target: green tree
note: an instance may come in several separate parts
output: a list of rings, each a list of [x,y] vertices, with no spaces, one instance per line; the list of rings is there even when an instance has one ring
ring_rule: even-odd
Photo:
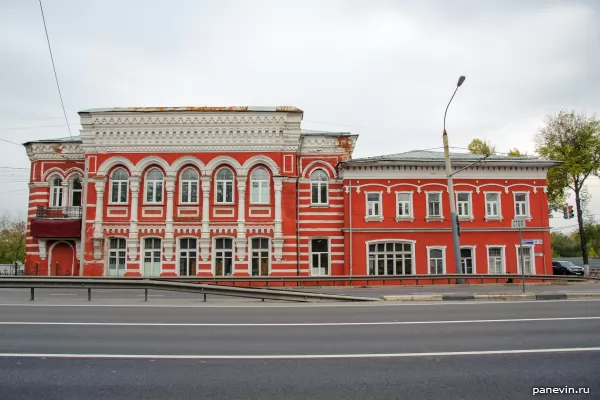
[[[509,150],[508,156],[514,157],[518,157],[522,156],[521,152],[516,148]]]
[[[600,125],[595,116],[589,117],[583,114],[561,111],[555,116],[548,116],[544,127],[539,130],[535,137],[536,150],[542,158],[561,162],[561,164],[551,169],[547,176],[549,202],[555,207],[566,199],[566,190],[570,188],[575,194],[575,199],[580,238],[580,245],[584,264],[588,266],[588,252],[586,236],[584,228],[584,213],[581,196],[586,179],[591,175],[598,175],[600,168]]]
[[[496,147],[490,143],[492,142],[482,140],[478,138],[474,138],[468,146],[469,153],[488,156],[496,154]]]
[[[13,220],[6,215],[0,216],[0,264],[6,264],[13,263],[16,261],[24,262],[25,256],[26,224],[26,222],[21,220]]]
[[[576,240],[573,240],[571,237],[560,232],[551,232],[552,257],[574,257],[581,256],[581,251]]]

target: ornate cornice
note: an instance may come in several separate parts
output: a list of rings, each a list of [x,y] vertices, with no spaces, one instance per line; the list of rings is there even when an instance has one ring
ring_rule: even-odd
[[[26,152],[31,162],[42,160],[84,160],[84,152],[82,143],[78,142],[70,143],[31,143],[26,146]]]

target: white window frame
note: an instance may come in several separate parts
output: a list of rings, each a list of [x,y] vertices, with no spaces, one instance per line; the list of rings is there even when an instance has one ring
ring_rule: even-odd
[[[268,242],[267,253],[268,267],[267,276],[271,276],[271,246],[272,246],[271,242],[271,238],[267,236],[253,236],[248,238],[248,246],[249,252],[248,272],[251,277],[252,275],[252,263],[254,255],[253,254],[254,249],[252,245],[252,239],[266,239]],[[264,251],[264,248],[259,250]],[[257,276],[262,276],[261,274]]]
[[[486,255],[487,263],[486,267],[487,271],[487,274],[491,274],[490,271],[490,256],[489,252],[491,248],[500,248],[502,252],[501,254],[502,258],[501,270],[502,270],[500,274],[506,274],[506,245],[486,245]]]
[[[108,204],[128,204],[129,196],[129,179],[130,175],[124,168],[119,167],[113,170],[109,176],[109,195]],[[115,174],[117,170],[123,170],[128,177],[125,179],[113,179],[113,175]],[[113,194],[114,192],[113,183],[117,182],[117,201],[113,201]],[[125,201],[121,201],[121,195],[124,190],[125,196]]]
[[[488,220],[501,220],[503,219],[502,214],[502,203],[501,199],[502,195],[502,192],[498,191],[486,191],[488,192],[484,192],[485,212],[485,219]],[[498,215],[492,215],[488,214],[488,204],[493,204],[495,203],[497,205],[497,209]],[[490,202],[486,199],[488,194],[497,194],[498,196],[498,200],[497,202]]]
[[[83,205],[83,180],[82,178],[78,176],[71,180],[69,184],[69,206],[74,207],[82,207]],[[80,206],[74,206],[73,203],[73,194],[77,192],[81,193],[80,194]],[[76,181],[80,181],[81,189],[74,189],[74,184]]]
[[[456,199],[456,211],[459,219],[468,220],[472,220],[474,219],[472,195],[472,192],[468,191],[460,191],[455,193]],[[460,194],[464,194],[468,195],[468,201],[459,201],[458,198]],[[468,214],[461,214],[461,209],[464,204],[466,204],[468,208]]]
[[[165,174],[160,168],[156,167],[152,167],[146,172],[144,182],[144,204],[164,204],[165,178]],[[148,179],[148,175],[155,169],[159,171],[162,175],[162,179],[160,180],[155,179],[151,180]],[[149,185],[152,185],[153,189],[153,198],[149,201],[147,196],[148,192]],[[160,183],[160,201],[156,200],[158,196],[157,185],[158,187]]]
[[[465,246],[460,246],[460,250],[466,249],[470,249],[471,250],[472,262],[472,268],[473,272],[470,274],[477,274],[476,261],[477,257],[476,256],[476,245],[463,245]],[[461,266],[462,264],[462,254],[461,256]],[[466,272],[464,274],[468,275]]]
[[[415,261],[416,253],[415,255],[416,244],[416,240],[400,239],[376,239],[378,240],[365,241],[365,248],[367,272],[368,276],[389,276],[387,273],[387,266],[386,266],[384,275],[373,274],[373,275],[370,274],[369,259],[370,253],[369,246],[374,245],[391,243],[396,244],[411,244],[411,274],[404,274],[407,275],[412,275],[416,274],[416,265]],[[378,254],[388,254],[386,249],[383,253],[375,252]],[[398,258],[394,257],[395,261]]]
[[[250,204],[257,204],[266,205],[270,204],[270,188],[271,176],[266,168],[262,167],[258,167],[253,170],[250,176]],[[254,174],[260,170],[264,171],[267,175],[267,179],[255,179]],[[253,201],[253,193],[255,193],[255,190],[258,190],[258,201]],[[266,201],[261,201],[261,197],[266,196]],[[258,183],[258,187],[254,189],[254,184],[256,182]]]
[[[366,207],[365,212],[365,218],[364,216],[365,221],[378,221],[380,222],[384,220],[382,210],[382,202],[383,192],[368,191],[370,192],[365,192],[365,203]],[[374,194],[378,196],[378,200],[374,201],[369,199],[369,194],[373,195]],[[370,215],[371,211],[378,211],[378,213]]]
[[[443,211],[443,192],[441,191],[427,191],[426,194],[426,219],[429,220],[444,220]],[[439,210],[440,214],[438,215],[430,215],[429,212],[429,196],[432,194],[438,194],[439,196]]]
[[[115,275],[118,276],[123,276],[127,271],[127,263],[128,253],[127,238],[118,236],[108,236],[106,242],[106,258],[105,271],[104,276],[113,276],[109,275],[110,269],[110,259],[113,254],[117,261],[117,267],[118,265],[118,259],[120,258],[118,254],[119,251],[125,251],[125,267],[123,271],[123,275]],[[110,246],[110,240],[112,239],[125,240],[125,249],[112,249]],[[117,269],[118,272],[118,266]]]
[[[413,207],[413,191],[396,191],[396,221],[403,221],[410,220],[411,222],[414,220]],[[408,205],[408,215],[400,215],[399,211],[400,203],[407,203],[399,200],[399,195],[406,194],[409,196]]]
[[[521,192],[513,192],[513,211],[515,218],[519,217],[528,219],[531,218],[530,211],[530,199],[529,192],[519,191]],[[517,203],[516,196],[523,194],[527,197],[524,203],[525,207],[525,214],[517,214]],[[523,202],[518,202],[521,203]]]
[[[225,166],[218,169],[215,174],[214,199],[214,204],[224,205],[231,205],[235,203],[235,187],[234,183],[236,178],[234,171],[230,168]],[[232,176],[231,180],[227,179],[218,179],[218,174],[223,170],[228,170],[231,172]],[[218,189],[219,185],[223,185],[223,201],[218,201]],[[229,182],[231,185],[231,200],[227,202],[227,185]]]
[[[325,170],[321,168],[317,168],[311,172],[310,179],[310,198],[312,206],[327,206],[329,203],[329,180],[330,178],[328,174]],[[327,180],[313,180],[312,176],[319,171],[321,171],[327,178]],[[318,202],[314,202],[312,194],[313,190],[313,185],[317,185],[318,189]],[[324,186],[326,190],[326,198],[324,202],[321,195],[322,193],[322,186]]]
[[[164,261],[163,262],[163,258],[164,250],[163,252],[164,244],[164,238],[157,236],[148,236],[140,238],[141,255],[140,264],[140,269],[142,273],[142,276],[159,276],[162,274]],[[145,241],[147,239],[156,239],[160,240],[160,249],[151,249],[148,251],[160,251],[160,267],[158,275],[145,275],[145,252],[147,251]],[[154,264],[154,261],[151,262]]]
[[[62,184],[63,181],[62,178],[54,176],[56,177],[51,178],[50,183],[50,202],[49,200],[50,207],[63,207],[63,194],[64,188]],[[55,184],[56,180],[60,181],[58,185]]]
[[[446,274],[446,246],[426,246],[427,252],[427,266],[428,274],[432,275],[436,275],[431,273],[431,268],[430,264],[432,257],[431,259],[430,251],[433,250],[441,250],[442,252],[442,274]]]
[[[189,258],[189,254],[190,250],[195,250],[196,254],[196,275],[182,275],[185,276],[197,276],[199,271],[200,254],[199,247],[199,238],[192,236],[181,236],[176,239],[177,250],[176,265],[176,272],[177,276],[182,276],[180,270],[181,252],[187,252],[187,258]],[[187,240],[192,239],[196,240],[196,245],[195,249],[181,249],[181,240],[183,239]],[[187,264],[186,267],[187,269]]]
[[[519,249],[522,248],[528,248],[530,249],[531,261],[531,274],[534,275],[536,274],[535,259],[534,245],[524,245],[522,246],[518,244],[515,245],[516,250],[517,266],[517,273],[521,275],[521,264],[520,266],[521,260],[519,254]]]
[[[236,241],[235,237],[229,236],[217,236],[212,238],[212,263],[211,267],[213,276],[234,276],[236,269],[235,270],[236,262]],[[216,243],[217,239],[231,239],[232,243],[232,249],[231,247],[232,256],[231,275],[226,275],[222,274],[220,275],[216,275],[216,266],[217,252],[226,250],[224,249],[216,249]],[[223,273],[225,272],[223,268]]]
[[[200,174],[194,168],[188,167],[182,171],[180,175],[179,192],[179,204],[192,205],[199,204],[200,192],[199,187],[200,189],[199,180]],[[189,170],[193,171],[196,175],[197,179],[183,179],[183,174]],[[196,201],[191,201],[192,187],[195,183],[196,189]],[[183,190],[184,186],[187,186],[189,201],[184,201],[183,194]]]
[[[310,276],[331,276],[331,269],[332,265],[331,260],[331,239],[328,237],[309,237],[309,266]],[[313,253],[312,244],[312,240],[327,240],[327,274],[323,275],[319,274],[314,274],[313,271],[312,258],[313,260],[313,254],[322,254],[322,252]],[[322,269],[321,267],[318,269]]]

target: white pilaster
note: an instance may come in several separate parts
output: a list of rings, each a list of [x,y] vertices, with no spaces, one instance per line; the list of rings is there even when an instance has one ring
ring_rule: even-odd
[[[282,193],[283,177],[273,177],[274,184],[275,198],[275,209],[274,232],[273,247],[274,253],[274,257],[276,261],[280,261],[282,258],[282,253],[284,241],[283,237],[282,228]]]
[[[66,207],[70,205],[68,201],[69,183],[69,182],[65,180],[61,182],[62,190],[62,207]]]
[[[173,220],[174,194],[176,177],[172,176],[166,176],[165,179],[165,186],[167,197],[166,213],[166,217],[165,238],[163,242],[165,261],[172,261],[175,242],[174,243]]]
[[[247,240],[246,242],[245,219],[245,207],[246,187],[247,175],[237,175],[238,201],[238,223],[236,245],[236,253],[239,261],[243,261],[246,257],[246,248]]]
[[[202,198],[202,219],[201,240],[199,238],[200,254],[203,261],[208,261],[210,257],[210,196],[211,176],[201,176]]]
[[[131,201],[130,208],[130,220],[129,237],[127,241],[128,255],[130,260],[133,261],[137,260],[138,256],[138,224],[137,226],[138,218],[139,190],[140,188],[141,177],[135,176],[131,176],[129,180],[130,197]]]
[[[104,201],[105,179],[94,180],[96,195],[95,220],[94,225],[94,232],[93,237],[99,238],[103,237],[103,230],[102,225],[103,219]]]

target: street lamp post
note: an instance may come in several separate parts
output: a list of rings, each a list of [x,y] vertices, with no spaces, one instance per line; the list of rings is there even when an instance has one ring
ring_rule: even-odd
[[[452,236],[456,270],[456,274],[462,274],[460,249],[459,230],[458,219],[456,211],[456,202],[453,185],[450,156],[449,153],[448,137],[445,126],[446,116],[449,107],[458,89],[465,80],[465,76],[460,76],[455,90],[446,108],[444,116],[443,145],[444,147],[445,163],[448,186],[448,190],[450,209],[450,215],[452,230]],[[456,279],[457,284],[464,283],[463,279]]]

